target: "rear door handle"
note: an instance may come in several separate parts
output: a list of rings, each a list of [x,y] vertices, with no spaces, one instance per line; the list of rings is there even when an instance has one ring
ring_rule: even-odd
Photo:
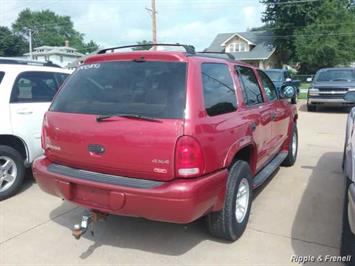
[[[254,131],[256,130],[256,122],[252,122],[250,125],[251,130]]]
[[[276,119],[276,114],[277,113],[273,112],[271,114],[271,119],[274,120]]]
[[[33,111],[32,110],[22,109],[24,110],[19,110],[15,113],[17,113],[21,115],[29,115],[33,113]]]
[[[29,109],[20,109],[19,111],[18,109],[16,113],[19,114],[24,115],[28,115],[33,113],[33,111]]]

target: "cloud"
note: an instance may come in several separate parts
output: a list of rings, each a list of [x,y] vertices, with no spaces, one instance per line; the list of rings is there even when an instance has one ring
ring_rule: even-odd
[[[11,26],[20,11],[27,7],[34,10],[50,9],[60,15],[70,16],[74,24],[75,29],[85,34],[85,41],[93,40],[102,46],[120,45],[131,44],[143,40],[151,40],[151,19],[146,7],[150,9],[150,0],[137,0],[133,1],[123,0],[118,1],[106,0],[92,0],[88,1],[78,0],[73,1],[63,0],[59,1],[55,0],[14,0],[10,1],[0,0],[0,25]],[[264,6],[257,1],[252,4],[244,2],[225,0],[216,1],[208,0],[157,0],[157,23],[158,41],[165,42],[194,44],[200,50],[206,48],[218,33],[244,31],[249,27],[255,27],[261,24],[260,17]]]

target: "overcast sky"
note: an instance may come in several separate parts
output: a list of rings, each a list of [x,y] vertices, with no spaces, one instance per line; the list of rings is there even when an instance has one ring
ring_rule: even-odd
[[[10,26],[15,21],[19,12],[25,8],[36,10],[49,9],[58,14],[70,16],[74,24],[74,28],[85,35],[85,40],[93,40],[103,47],[136,43],[136,41],[151,40],[151,19],[146,7],[150,9],[150,0],[31,0],[0,0],[0,26]],[[157,10],[157,29],[159,42],[194,44],[199,49],[206,48],[217,34],[221,32],[235,32],[246,31],[249,27],[261,26],[261,14],[264,10],[264,6],[257,0],[156,0]]]

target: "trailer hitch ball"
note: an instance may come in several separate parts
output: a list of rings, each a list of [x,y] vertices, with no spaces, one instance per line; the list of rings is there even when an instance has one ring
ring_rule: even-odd
[[[75,223],[74,228],[72,231],[72,235],[78,240],[86,233],[89,226],[91,223],[91,235],[94,235],[94,226],[98,221],[106,218],[107,214],[91,210],[93,211],[86,211],[83,215],[80,224],[76,224]]]

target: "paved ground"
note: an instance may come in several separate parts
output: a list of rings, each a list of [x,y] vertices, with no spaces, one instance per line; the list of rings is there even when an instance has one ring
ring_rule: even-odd
[[[242,238],[233,244],[213,240],[205,230],[201,221],[186,225],[181,225],[153,222],[142,219],[122,217],[110,217],[106,223],[100,223],[97,227],[95,238],[88,235],[79,241],[73,239],[70,229],[78,219],[83,210],[49,195],[39,190],[31,178],[27,180],[25,189],[17,196],[0,203],[0,265],[28,264],[33,265],[76,265],[80,264],[143,265],[298,265],[290,262],[291,255],[339,255],[342,203],[343,196],[341,162],[346,116],[346,112],[327,110],[315,113],[307,113],[301,105],[299,116],[299,133],[300,143],[298,161],[293,168],[281,168],[266,185],[257,191],[248,228]],[[326,265],[336,265],[334,262]]]

